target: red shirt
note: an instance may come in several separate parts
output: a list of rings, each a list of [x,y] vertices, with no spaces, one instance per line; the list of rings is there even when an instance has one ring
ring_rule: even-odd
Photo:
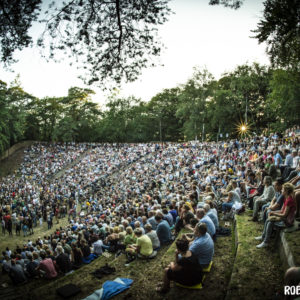
[[[55,278],[57,276],[57,272],[56,272],[54,264],[51,258],[47,258],[43,260],[42,260],[39,265],[40,269],[44,271],[46,274],[45,273],[46,278],[50,278],[48,279]]]
[[[284,203],[282,208],[282,212],[284,212],[286,207],[289,207],[289,212],[286,218],[286,221],[287,225],[293,225],[295,216],[296,208],[296,203],[293,197],[289,196],[288,198],[285,198]]]
[[[5,215],[3,218],[5,222],[6,224],[10,218],[11,220],[11,216],[9,215]]]

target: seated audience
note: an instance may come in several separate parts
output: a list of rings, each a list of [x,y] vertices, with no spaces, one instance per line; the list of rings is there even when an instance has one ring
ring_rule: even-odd
[[[168,292],[170,288],[170,280],[187,286],[192,286],[202,282],[202,274],[200,265],[198,264],[198,260],[196,256],[189,249],[189,244],[188,240],[184,239],[177,239],[176,243],[175,262],[171,262],[167,268],[164,271],[163,281],[162,286],[157,288],[157,291],[163,293]]]
[[[273,211],[270,212],[267,221],[265,222],[263,231],[262,235],[255,238],[257,240],[263,241],[255,247],[259,248],[267,247],[270,240],[271,236],[274,226],[283,227],[289,227],[293,225],[295,216],[296,209],[296,205],[294,197],[294,186],[289,183],[285,183],[283,186],[284,203],[281,210]]]

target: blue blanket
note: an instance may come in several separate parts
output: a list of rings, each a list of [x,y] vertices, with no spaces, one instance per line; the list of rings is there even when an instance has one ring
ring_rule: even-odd
[[[130,287],[133,281],[132,279],[124,278],[117,278],[113,281],[107,281],[102,285],[102,289],[96,290],[93,294],[82,300],[107,300],[118,294],[122,292]]]
[[[87,257],[86,258],[82,258],[83,263],[88,264],[92,262],[92,261],[98,257],[98,256],[92,253]]]

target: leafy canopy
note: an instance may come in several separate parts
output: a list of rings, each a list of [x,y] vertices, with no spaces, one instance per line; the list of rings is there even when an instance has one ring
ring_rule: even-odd
[[[84,70],[82,77],[88,85],[100,80],[101,85],[110,79],[117,83],[136,80],[140,74],[142,69],[155,64],[153,58],[160,55],[162,45],[157,35],[158,26],[164,24],[171,11],[168,7],[169,0],[113,0],[109,1],[97,0],[79,0],[57,1],[51,2],[47,11],[40,13],[41,0],[6,0],[0,2],[0,36],[2,61],[7,64],[13,62],[13,52],[17,49],[22,49],[32,44],[32,37],[27,33],[33,22],[38,20],[44,24],[45,28],[37,43],[43,50],[43,55],[57,61],[69,57],[80,68]]]
[[[260,43],[267,42],[267,52],[270,58],[271,62],[274,66],[300,68],[300,0],[267,0],[264,2],[265,10],[264,8],[263,19],[258,23],[258,27],[254,32],[256,33],[256,37]]]

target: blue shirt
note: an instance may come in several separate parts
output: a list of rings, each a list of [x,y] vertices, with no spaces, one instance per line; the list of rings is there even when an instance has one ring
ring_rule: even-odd
[[[275,166],[280,166],[281,165],[283,161],[281,156],[278,151],[275,155],[274,159],[275,163]],[[278,161],[279,159],[279,163]]]
[[[215,226],[215,228],[216,230],[219,226],[218,218],[217,216],[213,211],[209,210],[206,215],[211,219]]]
[[[211,237],[215,235],[216,231],[215,225],[214,224],[211,218],[207,215],[206,215],[198,222],[203,223],[205,223],[207,227],[207,231],[210,235]]]
[[[169,213],[167,214],[166,215],[165,213],[164,218],[168,223],[170,227],[173,226],[173,216]]]
[[[276,193],[276,202],[279,206],[279,209],[281,209],[284,203],[284,195],[280,193]]]
[[[211,261],[214,254],[214,245],[213,241],[211,237],[207,232],[206,234],[202,236],[195,239],[189,249],[197,258],[200,265],[209,265]]]
[[[293,163],[293,156],[290,154],[288,154],[285,159],[285,165],[291,167],[292,167]]]
[[[168,212],[172,215],[173,219],[173,223],[177,222],[176,221],[177,215],[178,215],[176,210],[174,209],[172,210],[171,210]]]
[[[155,220],[155,217],[153,216],[146,221],[151,225],[153,230],[156,230],[157,226],[157,224]]]
[[[157,225],[156,232],[162,246],[162,244],[164,244],[169,243],[172,239],[172,237],[170,227],[167,221],[165,220],[163,220]]]

